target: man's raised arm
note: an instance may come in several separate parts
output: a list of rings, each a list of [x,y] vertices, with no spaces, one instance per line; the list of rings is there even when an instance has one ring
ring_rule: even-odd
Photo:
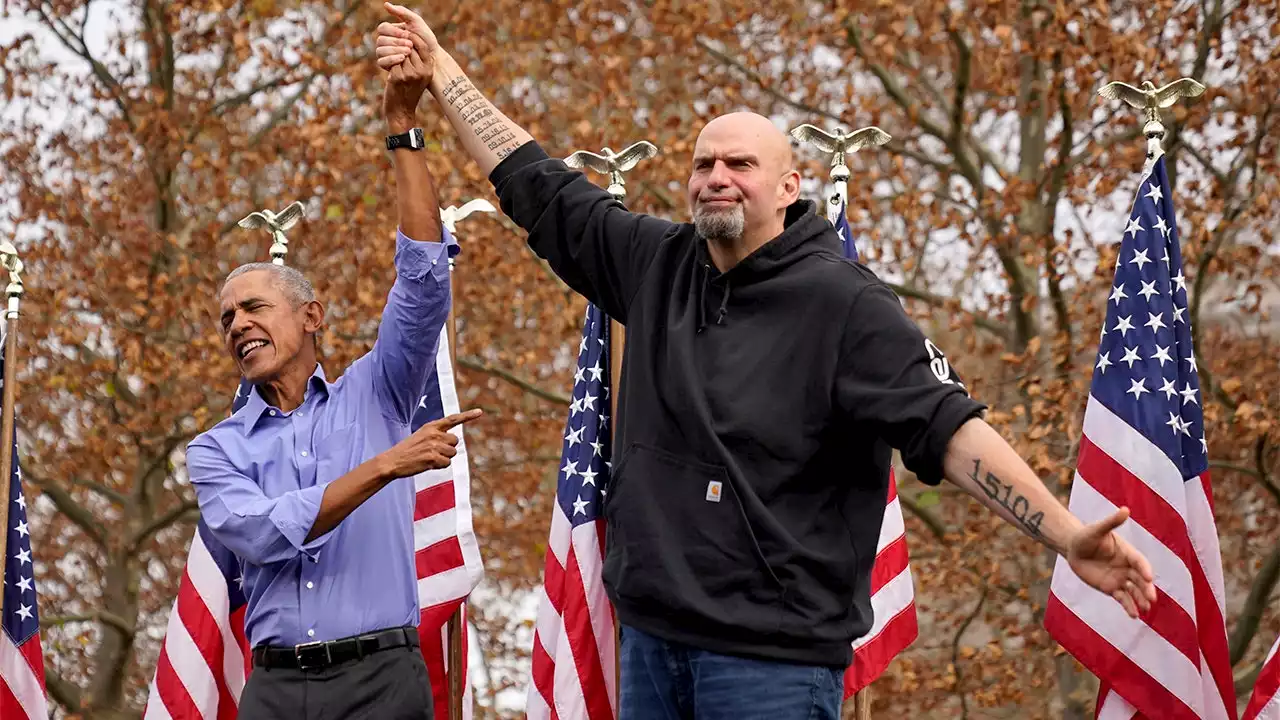
[[[383,109],[395,175],[399,222],[394,259],[396,278],[388,294],[373,351],[353,364],[346,372],[355,378],[370,377],[384,414],[409,425],[436,362],[440,335],[448,316],[451,301],[448,259],[458,251],[457,243],[442,228],[436,184],[428,168],[416,110],[434,69],[430,54],[413,52],[401,63],[387,71]]]
[[[571,287],[625,325],[628,308],[664,237],[675,225],[655,217],[631,213],[603,189],[561,161],[550,158],[530,135],[494,106],[470,81],[458,63],[442,48],[422,17],[402,6],[384,2],[385,9],[400,22],[379,25],[376,51],[380,68],[389,69],[409,60],[412,52],[429,53],[434,63],[429,90],[438,102],[469,156],[483,169],[495,186],[503,212],[529,234],[528,244]]]
[[[487,175],[504,159],[521,146],[533,139],[527,132],[509,119],[475,88],[455,60],[441,48],[434,34],[421,17],[400,5],[384,3],[386,10],[400,20],[399,24],[384,23],[380,26],[377,47],[378,65],[384,69],[394,68],[409,57],[415,35],[421,41],[416,50],[429,53],[435,64],[428,89],[441,106],[467,153]]]

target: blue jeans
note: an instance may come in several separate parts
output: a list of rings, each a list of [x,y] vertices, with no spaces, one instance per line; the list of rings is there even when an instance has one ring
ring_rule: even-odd
[[[839,720],[843,695],[843,669],[726,656],[657,638],[624,625],[621,629],[620,676],[620,720],[830,720]]]

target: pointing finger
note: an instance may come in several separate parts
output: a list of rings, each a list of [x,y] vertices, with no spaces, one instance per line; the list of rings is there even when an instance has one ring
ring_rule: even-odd
[[[436,428],[441,431],[447,431],[458,425],[465,423],[480,417],[483,412],[477,408],[451,415],[435,422]]]

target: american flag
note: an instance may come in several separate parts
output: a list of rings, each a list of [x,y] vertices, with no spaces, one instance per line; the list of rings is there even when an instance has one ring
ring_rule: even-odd
[[[44,667],[39,629],[38,602],[25,500],[21,488],[21,476],[17,446],[15,441],[12,447],[12,468],[7,501],[9,512],[2,598],[3,606],[0,611],[0,718],[7,720],[43,720],[49,716],[46,697]],[[3,359],[4,337],[0,334],[0,387],[3,383]]]
[[[1122,239],[1085,413],[1076,473],[1068,508],[1086,523],[1101,520],[1123,506],[1130,508],[1131,519],[1116,531],[1148,559],[1153,567],[1158,598],[1141,619],[1129,619],[1118,602],[1082,583],[1062,557],[1056,563],[1045,620],[1048,633],[1099,678],[1098,718],[1236,719],[1236,710],[1225,629],[1223,572],[1213,510],[1200,391],[1189,323],[1187,290],[1164,156],[1160,156],[1142,177]]]
[[[1280,638],[1272,646],[1256,681],[1254,691],[1241,720],[1280,720],[1280,651]]]
[[[891,466],[888,484],[888,500],[881,528],[871,579],[871,604],[873,612],[873,626],[867,633],[853,642],[854,658],[845,675],[845,699],[849,698],[867,686],[883,673],[895,656],[907,648],[919,636],[912,578],[909,566],[903,513],[897,496],[895,475]],[[856,261],[859,257],[846,214],[846,207],[843,199],[834,223],[846,256]]]
[[[603,585],[604,522],[600,502],[607,491],[611,453],[609,414],[609,318],[597,307],[589,304],[583,328],[570,410],[565,430],[544,575],[544,589],[536,621],[532,660],[532,681],[528,693],[526,713],[532,719],[603,720],[613,718],[616,705],[616,648],[614,615]]]
[[[173,718],[180,720],[232,720],[252,662],[243,630],[245,598],[240,589],[239,561],[199,522],[165,635],[145,713],[146,720]],[[447,621],[461,606],[465,629],[465,600],[482,576],[483,567],[472,523],[468,458],[459,426],[458,452],[449,468],[426,472],[415,477],[417,492],[413,523],[421,616],[419,632],[433,692],[435,718],[448,718],[449,703]],[[432,419],[460,412],[446,328],[441,331],[436,366],[410,425],[413,431]],[[463,632],[463,717],[471,718],[472,693],[467,676],[467,634]],[[247,401],[249,385],[242,380],[233,403],[232,413]]]

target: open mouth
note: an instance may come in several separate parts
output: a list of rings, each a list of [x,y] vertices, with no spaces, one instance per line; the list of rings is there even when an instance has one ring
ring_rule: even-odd
[[[238,348],[238,353],[241,360],[246,360],[257,350],[268,345],[268,342],[264,340],[252,340],[245,343]]]

